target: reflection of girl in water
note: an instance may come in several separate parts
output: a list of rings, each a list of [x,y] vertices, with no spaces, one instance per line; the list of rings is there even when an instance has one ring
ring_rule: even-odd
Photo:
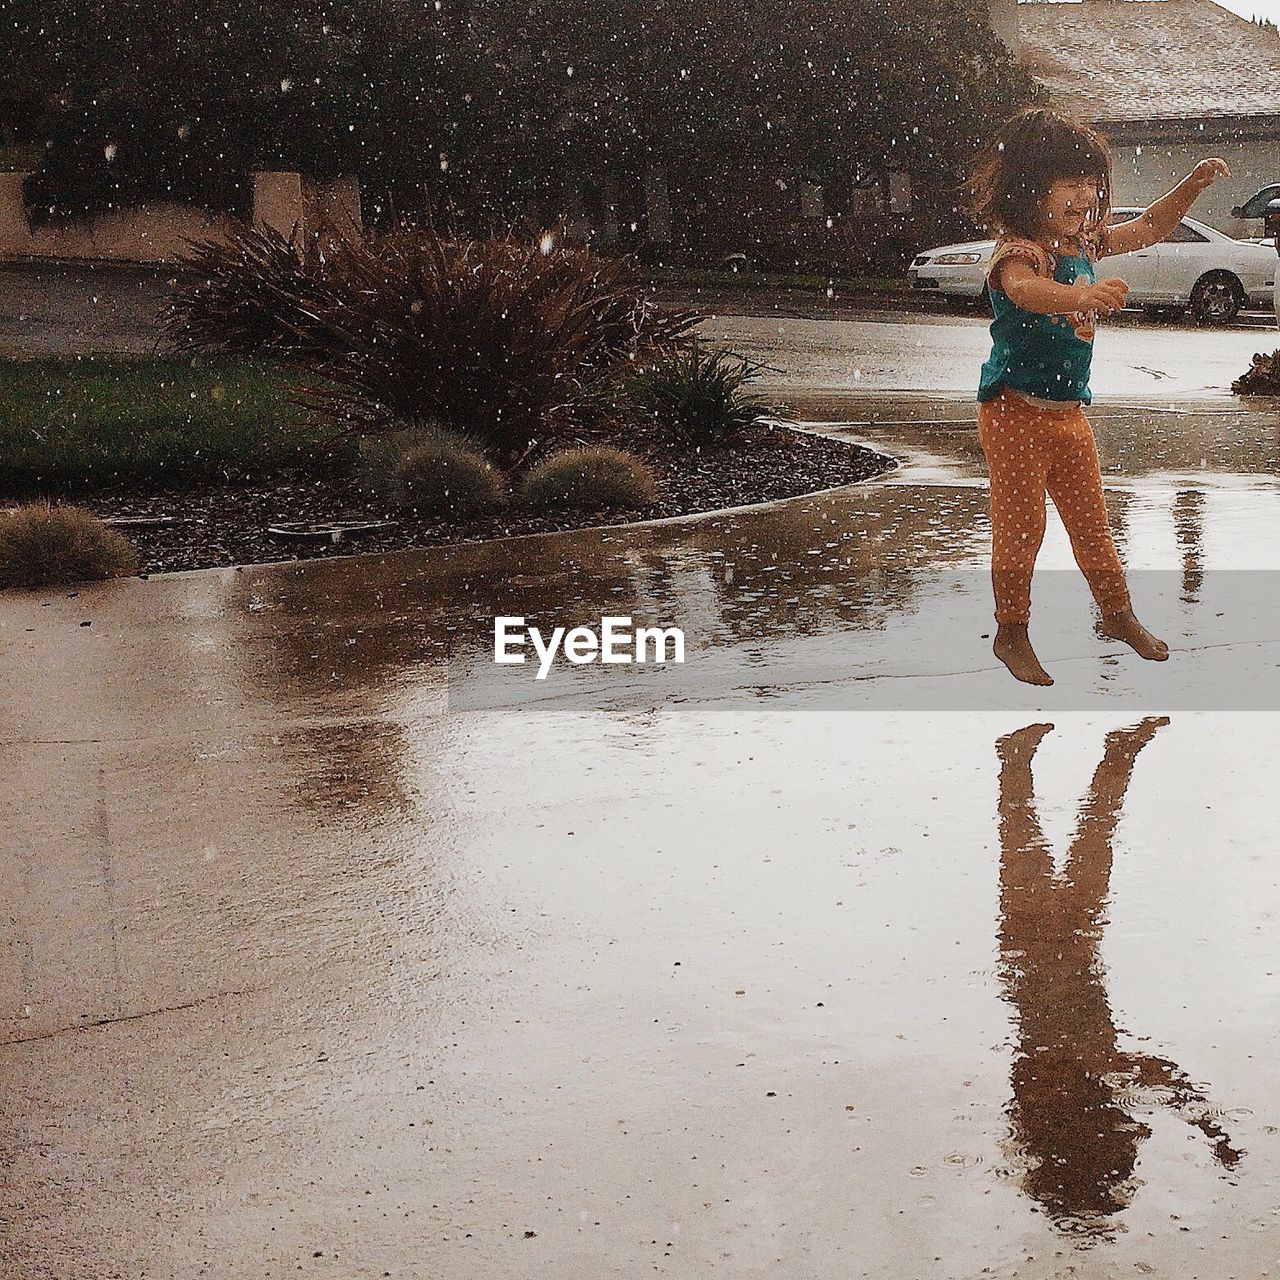
[[[1029,1164],[1023,1187],[1060,1226],[1097,1234],[1110,1230],[1109,1216],[1124,1209],[1132,1196],[1138,1149],[1152,1131],[1132,1113],[1166,1105],[1206,1136],[1220,1165],[1232,1169],[1241,1157],[1209,1107],[1203,1090],[1168,1059],[1120,1049],[1099,955],[1112,862],[1112,840],[1137,755],[1167,719],[1149,717],[1136,726],[1111,732],[1081,811],[1062,875],[1058,877],[1035,811],[1031,765],[1037,746],[1053,725],[1034,724],[999,739],[1000,777],[1001,905],[1000,920],[1001,974],[1005,995],[1016,1011],[1017,1046],[1012,1071],[1013,1098],[1009,1111],[1014,1139]]]

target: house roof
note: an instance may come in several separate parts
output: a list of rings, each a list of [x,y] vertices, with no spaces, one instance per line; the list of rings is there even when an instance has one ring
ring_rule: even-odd
[[[1211,0],[1079,0],[1073,3],[1050,0],[1021,0],[1016,6],[1021,63],[1048,89],[1057,106],[1084,119],[1098,122],[1280,116],[1280,36],[1228,11]]]

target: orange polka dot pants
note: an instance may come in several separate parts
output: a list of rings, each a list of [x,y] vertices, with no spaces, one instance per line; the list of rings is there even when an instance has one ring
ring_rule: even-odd
[[[1068,534],[1076,561],[1104,615],[1130,609],[1130,596],[1109,526],[1094,435],[1082,408],[1077,405],[1060,410],[1033,405],[1004,389],[994,399],[978,404],[978,435],[988,463],[992,536],[992,578],[997,624],[1027,624],[1030,614],[1032,575],[1046,527],[1046,493],[1051,497]]]

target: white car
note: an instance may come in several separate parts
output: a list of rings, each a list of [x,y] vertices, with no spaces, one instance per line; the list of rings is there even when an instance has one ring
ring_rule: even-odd
[[[1129,283],[1128,304],[1137,307],[1185,307],[1198,322],[1229,323],[1243,307],[1254,306],[1271,311],[1278,260],[1274,245],[1235,239],[1187,216],[1165,241],[1143,250],[1109,257],[1099,262],[1099,278],[1118,275]],[[911,263],[907,272],[913,288],[960,301],[976,301],[985,296],[987,268],[995,243],[989,240],[944,246],[919,254]],[[1123,221],[1143,213],[1141,208],[1113,208],[1111,222]]]

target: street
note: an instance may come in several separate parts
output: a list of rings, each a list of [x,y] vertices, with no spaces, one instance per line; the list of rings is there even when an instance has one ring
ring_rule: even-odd
[[[827,320],[726,316],[707,321],[701,330],[706,337],[771,366],[775,371],[759,386],[813,392],[857,391],[972,396],[977,384],[978,369],[990,350],[989,319],[978,314],[905,314],[880,309],[862,320]],[[1096,398],[1171,399],[1188,395],[1229,395],[1231,382],[1246,371],[1254,351],[1272,351],[1280,344],[1273,318],[1253,317],[1223,328],[1196,328],[1181,324],[1150,322],[1140,315],[1126,313],[1120,318],[1100,323],[1095,348],[1092,385]]]
[[[696,302],[710,314],[699,333],[774,368],[757,386],[763,391],[785,385],[789,391],[899,391],[966,396],[976,387],[977,371],[989,348],[988,319],[976,310],[955,314],[933,301],[906,296],[892,304],[848,298],[835,306],[789,297],[784,316],[716,314],[717,304],[732,305],[732,298],[719,291]],[[171,274],[154,268],[67,266],[52,268],[8,267],[0,271],[0,354],[22,356],[112,353],[136,355],[153,351],[159,338],[154,318]],[[1273,351],[1280,343],[1274,316],[1252,312],[1224,328],[1196,328],[1181,322],[1152,322],[1139,312],[1126,313],[1101,324],[1096,346],[1094,388],[1099,397],[1173,398],[1184,394],[1226,394],[1255,351]]]

